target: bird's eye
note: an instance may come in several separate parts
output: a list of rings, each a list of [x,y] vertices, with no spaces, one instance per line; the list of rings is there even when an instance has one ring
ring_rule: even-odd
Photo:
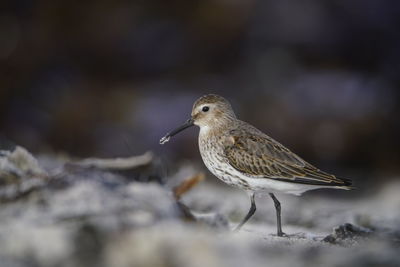
[[[205,112],[209,111],[209,107],[208,106],[204,106],[202,109],[203,112]]]

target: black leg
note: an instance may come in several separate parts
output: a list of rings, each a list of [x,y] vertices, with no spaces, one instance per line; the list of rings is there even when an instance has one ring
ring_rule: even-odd
[[[281,221],[281,207],[280,203],[273,193],[269,193],[270,196],[274,202],[275,207],[276,211],[277,221],[277,234],[278,236],[282,236],[286,235],[282,232]]]
[[[255,194],[253,193],[250,198],[251,202],[251,206],[250,209],[248,213],[238,226],[233,230],[236,231],[240,230],[241,227],[252,217],[256,210],[255,199]]]

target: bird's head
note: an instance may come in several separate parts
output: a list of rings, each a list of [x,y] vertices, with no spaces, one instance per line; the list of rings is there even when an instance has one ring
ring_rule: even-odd
[[[204,127],[215,128],[225,123],[229,123],[233,119],[235,119],[235,115],[229,102],[224,98],[218,95],[213,94],[209,94],[202,97],[197,100],[194,104],[192,109],[191,118],[193,120],[193,124],[200,127]]]
[[[160,143],[163,144],[169,140],[172,136],[177,134],[185,129],[195,125],[199,126],[201,130],[205,132],[211,129],[215,130],[221,127],[228,126],[236,117],[229,102],[224,98],[218,95],[212,94],[207,95],[203,96],[196,100],[193,106],[191,114],[191,118],[187,120],[184,124],[172,131],[160,140]]]

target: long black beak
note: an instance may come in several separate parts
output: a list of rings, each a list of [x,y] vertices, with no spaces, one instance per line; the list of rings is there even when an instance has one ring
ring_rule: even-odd
[[[192,118],[189,118],[184,124],[179,127],[168,133],[162,138],[160,140],[160,144],[164,144],[169,141],[171,137],[188,128],[194,125],[194,122]]]

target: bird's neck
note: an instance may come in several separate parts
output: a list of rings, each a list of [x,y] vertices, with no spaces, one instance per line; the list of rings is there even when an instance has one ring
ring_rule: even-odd
[[[216,123],[211,126],[207,125],[201,126],[200,129],[199,137],[202,138],[207,138],[207,139],[213,136],[216,137],[222,135],[223,135],[228,131],[230,130],[233,124],[234,123],[231,122],[227,123]]]

